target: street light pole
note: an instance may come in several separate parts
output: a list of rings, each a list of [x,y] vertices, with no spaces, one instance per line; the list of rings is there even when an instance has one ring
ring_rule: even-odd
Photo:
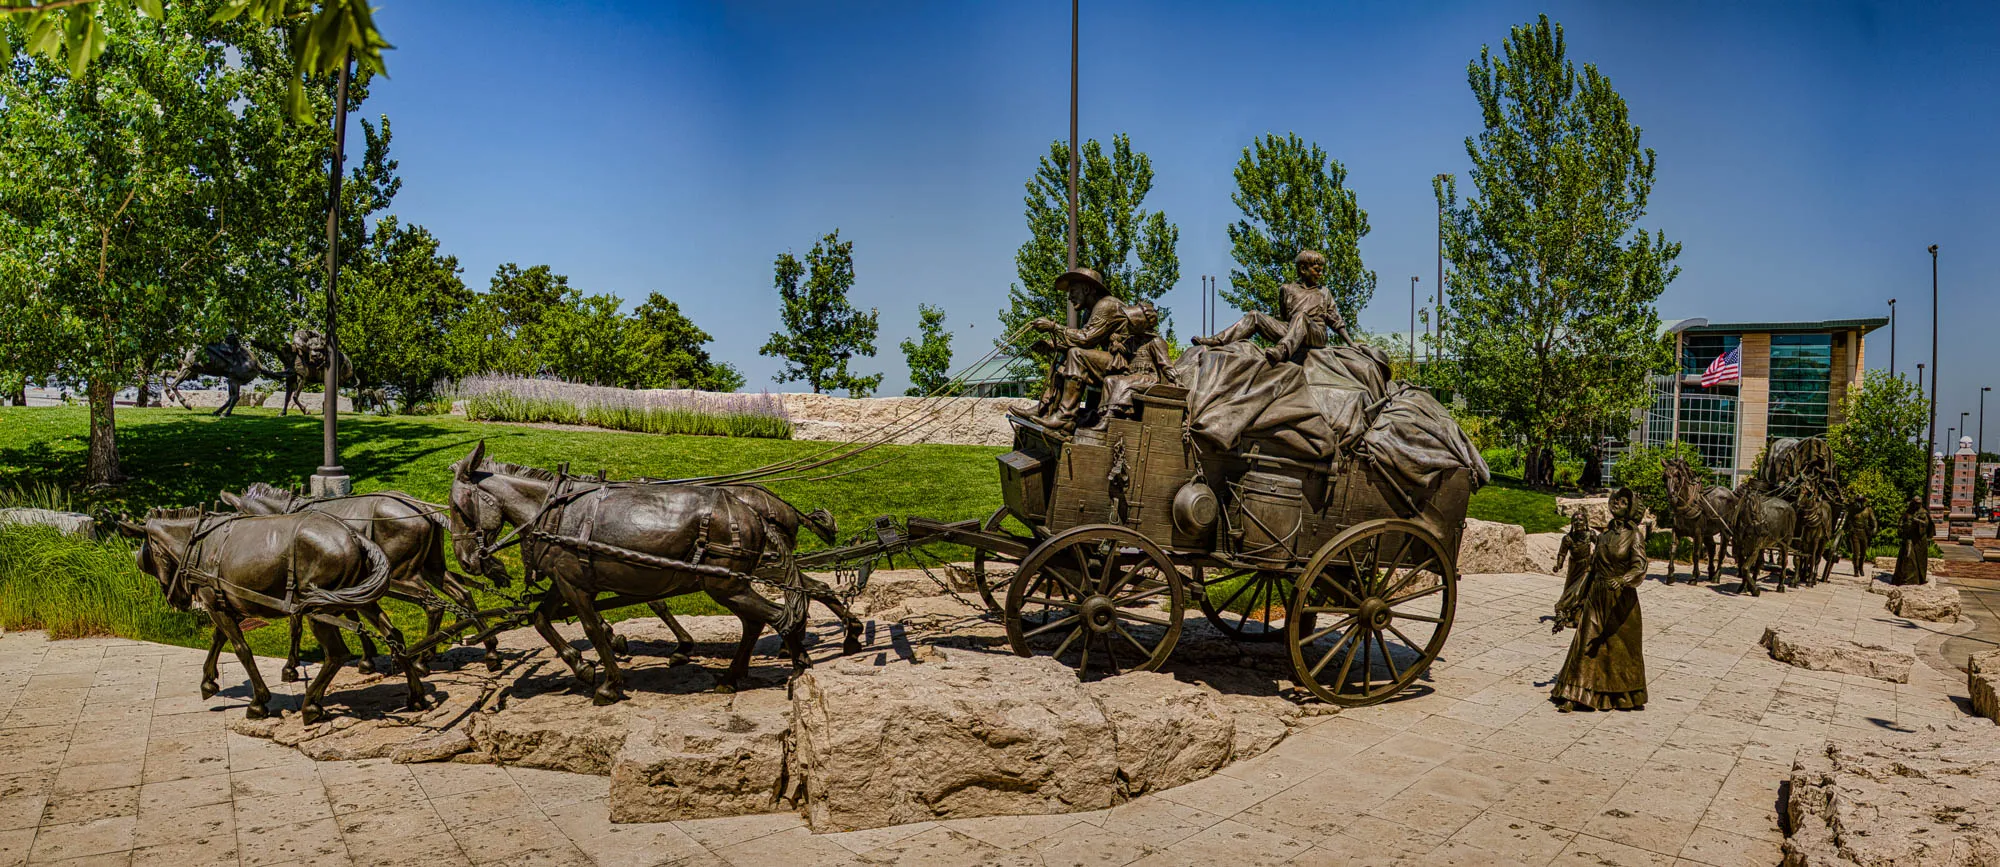
[[[1079,171],[1077,142],[1078,128],[1078,43],[1079,0],[1072,0],[1072,46],[1069,157],[1067,267],[1070,271],[1078,267],[1077,257],[1078,239],[1078,203]],[[1078,325],[1078,311],[1075,305],[1067,301],[1067,326],[1075,329]]]
[[[1991,387],[1981,387],[1979,397],[1979,414],[1977,434],[1977,439],[1975,447],[1976,456],[1975,463],[1982,460],[1985,452],[1983,431],[1984,411],[1984,399],[1987,392],[1991,391]]]
[[[339,267],[338,239],[348,91],[352,59],[351,52],[340,67],[337,83],[333,121],[334,147],[330,164],[330,194],[327,223],[326,280],[326,339],[327,354],[322,404],[323,450],[322,463],[310,481],[310,492],[317,497],[342,496],[351,493],[352,482],[339,459],[337,438],[338,388],[341,373],[338,322],[337,280]]]
[[[1890,312],[1891,342],[1888,372],[1892,377],[1895,373],[1896,335],[1896,298],[1891,298],[1888,302]]]
[[[1939,378],[1937,363],[1937,346],[1938,298],[1937,279],[1938,245],[1932,244],[1928,249],[1933,261],[1933,289],[1931,351],[1931,382],[1928,433],[1929,439],[1926,455],[1935,454],[1937,445],[1935,436],[1937,383]],[[1931,481],[1927,476],[1926,485]]]
[[[1416,323],[1416,289],[1420,278],[1414,275],[1410,278],[1411,292],[1409,345],[1410,361],[1413,366],[1416,358],[1415,349]]]

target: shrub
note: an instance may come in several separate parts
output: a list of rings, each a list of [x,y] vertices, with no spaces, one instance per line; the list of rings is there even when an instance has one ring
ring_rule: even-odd
[[[1671,505],[1664,480],[1663,463],[1676,455],[1685,459],[1703,484],[1712,484],[1712,475],[1694,446],[1676,441],[1659,446],[1636,445],[1619,458],[1612,472],[1617,484],[1632,488],[1639,496],[1642,503],[1656,515],[1668,515]]]
[[[26,525],[0,525],[0,626],[9,629],[44,629],[53,638],[114,635],[193,646],[206,643],[205,618],[168,608],[155,579],[138,571],[131,547],[120,540],[100,542],[64,535],[52,528]]]

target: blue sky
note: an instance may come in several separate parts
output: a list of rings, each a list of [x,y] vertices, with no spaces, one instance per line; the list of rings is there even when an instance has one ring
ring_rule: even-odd
[[[1662,316],[1732,320],[1878,316],[1899,300],[1898,369],[1928,358],[1930,243],[1941,245],[1940,436],[2000,374],[2000,351],[1975,309],[1999,309],[1999,122],[1991,95],[2000,91],[2000,7],[1992,4],[1704,3],[1219,3],[1083,0],[1080,129],[1086,139],[1129,133],[1157,173],[1148,203],[1180,226],[1181,285],[1164,299],[1186,328],[1196,318],[1199,275],[1228,273],[1231,170],[1243,147],[1265,132],[1298,132],[1341,160],[1374,228],[1360,247],[1380,286],[1361,323],[1372,331],[1407,328],[1411,274],[1427,295],[1435,276],[1433,174],[1468,170],[1463,140],[1478,130],[1466,64],[1541,11],[1565,26],[1571,59],[1597,64],[1623,95],[1660,163],[1647,227],[1685,244],[1681,275],[1659,302]],[[778,365],[755,351],[778,324],[770,263],[835,228],[856,244],[856,304],[882,310],[881,353],[861,370],[886,372],[884,393],[899,393],[908,376],[896,343],[914,333],[918,301],[943,305],[962,360],[988,348],[1024,236],[1023,186],[1049,141],[1067,136],[1069,4],[1060,0],[806,3],[382,0],[378,22],[396,47],[365,111],[391,116],[404,186],[391,211],[434,230],[481,289],[498,263],[549,264],[579,288],[639,300],[660,290],[717,337],[714,353],[744,370],[752,389],[793,390],[770,380]],[[1871,367],[1887,363],[1886,330],[1869,343]]]

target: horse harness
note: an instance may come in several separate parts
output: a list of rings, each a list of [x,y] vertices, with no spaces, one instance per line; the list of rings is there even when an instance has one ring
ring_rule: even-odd
[[[300,591],[296,562],[298,529],[295,524],[286,559],[285,594],[282,599],[233,584],[225,592],[221,576],[198,565],[208,541],[219,532],[225,541],[238,520],[263,516],[241,515],[212,516],[205,512],[198,516],[186,549],[169,580],[168,594],[171,599],[176,592],[192,585],[206,587],[223,614],[239,620],[246,616],[229,602],[231,592],[283,613],[287,617],[304,616],[358,635],[373,636],[359,623],[331,616],[321,611],[308,611],[296,601]],[[374,636],[400,654],[404,644],[391,635]],[[214,524],[206,523],[210,517],[220,517]],[[193,590],[187,590],[189,598],[193,599]]]

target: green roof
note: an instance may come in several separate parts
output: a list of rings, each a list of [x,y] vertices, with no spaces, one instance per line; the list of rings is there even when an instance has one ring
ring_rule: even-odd
[[[1679,329],[1685,333],[1816,333],[1859,329],[1866,333],[1885,326],[1890,322],[1885,316],[1868,318],[1813,321],[1723,323],[1714,323],[1701,320],[1683,320],[1686,324]]]

